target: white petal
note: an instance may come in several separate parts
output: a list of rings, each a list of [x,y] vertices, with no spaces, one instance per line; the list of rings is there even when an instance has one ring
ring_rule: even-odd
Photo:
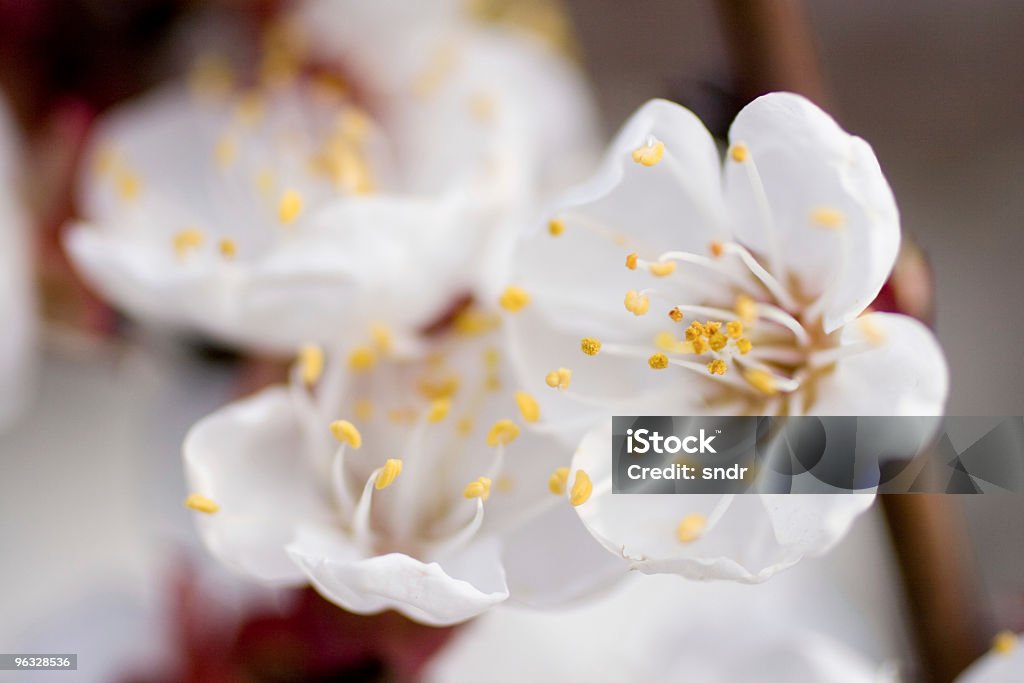
[[[458,554],[438,562],[426,563],[399,552],[369,557],[361,556],[342,534],[320,527],[304,527],[288,549],[289,554],[308,576],[314,587],[326,598],[344,608],[360,614],[373,614],[392,608],[419,622],[437,626],[454,624],[474,617],[506,599],[508,594],[497,541],[483,540],[474,543]]]
[[[791,503],[774,501],[775,497],[741,494],[729,498],[721,495],[648,495],[611,493],[611,421],[595,430],[583,440],[573,462],[573,470],[583,469],[590,475],[595,491],[591,498],[575,509],[587,528],[608,550],[628,560],[632,568],[647,573],[672,573],[697,580],[724,579],[748,583],[760,582],[810,556],[825,552],[844,535],[853,519],[869,505],[872,496],[819,496],[813,501],[803,499],[811,496],[791,496],[802,500]],[[709,527],[698,540],[684,544],[677,541],[676,530],[682,518],[699,513],[709,520]]]
[[[813,299],[829,288],[824,323],[828,333],[862,313],[875,297],[893,268],[899,247],[899,217],[895,200],[869,144],[843,131],[832,118],[803,97],[788,93],[772,93],[759,98],[740,111],[729,132],[730,143],[747,145],[750,160],[740,163],[726,159],[726,192],[739,240],[761,255],[769,265],[776,250],[783,270],[798,277],[802,294]],[[842,214],[842,225],[835,229],[822,228],[811,221],[812,212],[819,208],[830,208]],[[772,228],[768,228],[755,187],[748,175],[755,167],[765,192]],[[774,273],[785,283],[785,273]]]
[[[196,520],[204,541],[212,553],[229,566],[260,580],[284,583],[301,583],[305,576],[289,559],[284,547],[293,539],[298,523],[331,520],[332,512],[311,464],[302,460],[302,453],[295,447],[304,439],[287,390],[275,387],[228,406],[203,419],[190,430],[183,448],[187,476],[192,491],[212,499],[221,509],[213,514],[196,513]]]
[[[836,363],[834,371],[821,379],[816,391],[816,400],[807,409],[807,413],[821,415],[884,415],[929,416],[942,415],[948,392],[949,384],[946,360],[932,332],[924,325],[908,316],[886,313],[870,313],[848,324],[841,332],[841,344],[867,347],[864,351],[842,358]]]
[[[504,539],[503,560],[513,601],[536,606],[556,605],[586,597],[624,577],[628,568],[627,564],[605,550],[589,533],[564,497],[558,497],[555,503],[543,514],[536,517]]]
[[[1004,653],[992,651],[982,657],[973,664],[956,679],[955,683],[1019,683],[1024,677],[1024,634],[1018,636],[1018,641],[1016,645],[1011,651]]]

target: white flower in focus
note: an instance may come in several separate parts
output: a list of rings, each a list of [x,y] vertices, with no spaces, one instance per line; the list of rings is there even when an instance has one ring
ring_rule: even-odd
[[[212,414],[192,428],[183,447],[187,473],[194,492],[186,503],[199,512],[197,522],[208,549],[225,563],[258,580],[281,584],[312,584],[324,597],[355,613],[375,613],[391,608],[426,624],[450,624],[471,618],[510,597],[535,604],[570,599],[622,575],[625,568],[596,544],[561,497],[551,493],[572,454],[558,442],[533,429],[546,423],[531,396],[513,390],[497,349],[469,340],[434,352],[423,362],[377,362],[360,352],[330,363],[322,380],[323,356],[314,348],[306,348],[294,370],[291,386],[271,388]]]
[[[14,420],[24,407],[31,376],[33,372],[37,323],[32,284],[32,254],[28,234],[29,222],[19,194],[18,165],[20,154],[16,140],[14,123],[11,119],[4,99],[0,96],[0,330],[0,385],[0,428]]]
[[[536,391],[546,413],[565,422],[570,437],[614,414],[939,415],[949,386],[944,356],[930,330],[907,316],[865,312],[890,273],[899,245],[899,219],[893,196],[867,143],[842,131],[831,118],[801,96],[777,92],[760,98],[742,110],[731,127],[724,168],[709,133],[691,112],[666,101],[652,101],[640,109],[621,130],[594,179],[570,191],[551,209],[550,222],[522,238],[511,282],[531,303],[509,317],[512,351],[525,388]],[[755,582],[834,545],[873,496],[611,496],[610,423],[589,434],[573,463],[573,471],[588,472],[595,494],[576,510],[596,538],[638,570]],[[571,387],[550,380],[554,367],[571,374]]]
[[[1024,647],[1021,642],[1021,636],[1010,631],[1005,631],[1000,633],[994,638],[991,651],[979,659],[973,664],[956,679],[956,683],[1017,683],[1024,678]]]
[[[219,60],[201,61],[189,88],[172,86],[118,109],[101,122],[88,158],[81,199],[84,221],[70,228],[66,244],[78,268],[106,297],[133,314],[169,327],[196,329],[233,345],[290,352],[309,339],[342,346],[366,335],[372,325],[385,325],[400,339],[408,338],[446,313],[454,300],[477,287],[494,239],[545,187],[536,181],[542,171],[589,149],[592,114],[580,75],[563,59],[523,38],[502,40],[464,23],[426,39],[413,19],[364,25],[366,30],[336,37],[349,50],[326,71],[315,41],[289,23],[270,32],[258,85],[236,76]],[[580,127],[565,153],[554,160],[538,127],[538,110],[551,117],[544,125]],[[373,4],[360,3],[345,26],[355,25],[378,12]],[[525,72],[537,81],[535,90],[520,88]]]

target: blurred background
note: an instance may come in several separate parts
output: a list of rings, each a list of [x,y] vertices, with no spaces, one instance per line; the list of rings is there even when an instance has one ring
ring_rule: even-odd
[[[76,159],[69,141],[85,137],[92,116],[180,70],[189,53],[233,33],[244,35],[275,9],[272,3],[147,0],[0,0],[0,81],[25,132],[44,315],[40,382],[27,416],[0,438],[0,652],[46,649],[142,663],[150,670],[170,652],[166,642],[177,627],[172,606],[181,602],[180,566],[188,565],[225,608],[253,598],[250,589],[208,567],[181,502],[185,491],[177,449],[187,426],[236,394],[237,361],[155,339],[125,341],[121,323],[76,284],[57,247],[57,229],[71,211],[69,185]],[[1018,349],[1022,331],[1016,296],[1024,285],[1019,260],[1024,251],[1024,195],[1019,172],[1024,142],[1024,4],[1011,0],[905,0],[740,2],[568,0],[560,8],[571,27],[572,48],[592,81],[608,136],[646,99],[663,96],[689,106],[719,135],[742,104],[767,89],[796,89],[822,104],[848,130],[871,142],[898,200],[904,228],[929,263],[935,299],[906,292],[919,315],[933,319],[951,369],[950,415],[1024,415],[1024,356]],[[1024,630],[1024,500],[1015,496],[985,495],[895,500],[876,507],[833,555],[784,575],[797,612],[875,661],[910,662],[908,680],[944,680],[984,650],[996,629]],[[513,613],[469,628],[507,638],[519,617]],[[585,628],[587,612],[551,614],[546,628]],[[111,670],[83,669],[80,680],[117,680]],[[438,663],[437,680],[461,680],[455,670]],[[916,257],[909,266],[920,283],[930,272]],[[463,674],[473,671],[471,660],[459,659]],[[830,608],[810,614],[822,600]]]

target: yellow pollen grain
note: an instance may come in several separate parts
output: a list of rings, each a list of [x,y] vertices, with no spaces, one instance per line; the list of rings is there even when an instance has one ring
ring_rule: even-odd
[[[724,246],[721,242],[717,241],[712,241],[708,247],[709,251],[714,258],[719,258],[723,255],[724,251]]]
[[[403,462],[399,459],[387,459],[376,478],[374,486],[378,491],[391,485],[402,472]]]
[[[650,167],[655,165],[661,161],[665,152],[665,146],[663,142],[652,139],[650,142],[635,149],[632,153],[632,157],[633,161],[644,166]]]
[[[548,222],[548,231],[550,235],[555,237],[559,236],[563,234],[565,230],[565,226],[564,221],[557,219],[553,219]]]
[[[626,310],[632,313],[636,316],[641,316],[647,313],[649,309],[650,303],[646,294],[639,293],[635,290],[629,290],[624,299],[624,303]]]
[[[676,271],[676,261],[665,261],[663,262],[655,262],[648,264],[648,271],[653,275],[657,277],[665,277],[670,275]]]
[[[993,652],[1002,655],[1008,654],[1015,650],[1019,643],[1019,637],[1013,631],[1005,630],[998,633],[993,639],[991,648]]]
[[[198,249],[203,244],[205,237],[203,231],[196,228],[188,228],[175,234],[173,238],[173,246],[176,253],[179,258],[184,258],[190,250]]]
[[[736,341],[736,345],[742,356],[750,352],[752,348],[752,343],[749,339],[745,338],[741,338]]]
[[[499,299],[500,306],[506,311],[515,313],[523,309],[530,301],[530,294],[519,286],[509,285],[504,291]]]
[[[755,301],[748,295],[741,294],[737,298],[735,304],[735,310],[738,316],[744,323],[749,324],[753,322],[756,318],[757,312],[757,307]]]
[[[220,511],[220,506],[213,500],[205,496],[195,493],[188,495],[184,502],[185,507],[200,512],[207,514],[212,514]]]
[[[681,322],[684,316],[682,312],[679,307],[675,307],[670,309],[668,313],[668,317],[674,322]]]
[[[549,387],[563,391],[567,390],[571,382],[572,373],[570,369],[562,367],[548,373],[545,377],[545,382]]]
[[[435,423],[443,421],[450,411],[450,401],[446,399],[440,399],[433,402],[432,403],[427,411],[426,418],[428,422]]]
[[[137,198],[141,191],[141,180],[137,174],[127,169],[121,169],[116,173],[115,184],[118,195],[125,201],[129,201]]]
[[[774,395],[778,393],[777,381],[773,375],[767,371],[755,368],[747,369],[743,374],[744,379],[756,389],[767,395]]]
[[[519,427],[511,420],[507,419],[501,419],[494,423],[486,437],[486,444],[491,447],[496,447],[509,444],[515,440],[519,435],[520,431]]]
[[[842,228],[845,222],[845,215],[840,211],[832,207],[823,206],[814,208],[810,211],[809,216],[810,221],[817,227],[828,229],[837,229]]]
[[[340,443],[346,444],[350,446],[354,449],[359,449],[362,443],[361,434],[354,424],[346,420],[337,420],[330,423],[329,428],[333,437]]]
[[[576,471],[575,478],[570,493],[570,503],[574,506],[579,506],[586,502],[590,498],[593,488],[592,482],[588,474],[581,469]]]
[[[373,348],[366,346],[360,346],[353,349],[348,356],[348,365],[350,369],[358,372],[371,370],[376,364],[377,360],[377,355]]]
[[[601,342],[599,339],[592,337],[586,337],[581,340],[580,346],[583,353],[590,356],[595,356],[601,351]]]
[[[540,408],[536,399],[529,393],[522,391],[515,392],[515,401],[524,420],[531,423],[539,421],[540,417]]]
[[[667,356],[663,353],[659,352],[650,356],[648,360],[648,364],[651,369],[660,370],[667,368],[669,364]]]
[[[297,355],[297,359],[301,379],[308,386],[314,384],[322,375],[324,368],[324,354],[321,348],[314,344],[307,344],[300,348]]]
[[[486,477],[481,477],[469,483],[465,488],[463,492],[463,496],[468,499],[474,499],[478,498],[485,501],[489,498],[491,487],[491,480]]]
[[[638,254],[634,252],[627,255],[625,263],[626,267],[631,270],[636,270],[638,263]]]
[[[213,157],[217,167],[223,170],[229,167],[235,159],[237,155],[237,142],[229,135],[225,135],[218,140],[214,146]]]
[[[739,321],[731,321],[726,324],[727,335],[732,339],[739,339],[743,334],[743,323]]]
[[[552,494],[561,496],[565,494],[569,475],[569,468],[565,467],[561,467],[556,469],[548,479],[548,489]]]
[[[747,146],[741,143],[733,144],[729,149],[729,155],[732,160],[738,163],[745,162],[749,157],[749,150]]]
[[[685,516],[679,523],[676,529],[676,537],[679,542],[685,544],[691,543],[697,540],[703,533],[707,524],[707,518],[701,514],[696,513]]]
[[[234,239],[224,238],[218,241],[218,250],[222,257],[226,259],[233,259],[237,254],[237,244]]]
[[[353,407],[353,412],[357,419],[364,421],[372,419],[374,412],[374,406],[373,402],[367,399],[355,400]]]
[[[716,352],[720,351],[725,348],[728,342],[727,337],[719,332],[716,332],[708,337],[708,343],[711,349]]]
[[[708,363],[707,366],[709,373],[713,375],[724,375],[727,370],[727,365],[725,361],[720,359],[715,359]]]
[[[298,217],[302,210],[302,197],[295,189],[289,189],[282,193],[278,206],[278,219],[281,224],[286,225],[292,224]]]

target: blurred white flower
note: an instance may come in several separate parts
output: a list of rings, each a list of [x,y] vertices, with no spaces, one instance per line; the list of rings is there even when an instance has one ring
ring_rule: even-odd
[[[907,316],[864,312],[890,273],[899,245],[899,218],[894,199],[868,143],[843,131],[828,115],[798,95],[779,93],[763,96],[743,109],[732,126],[724,171],[711,136],[692,113],[665,100],[648,102],[622,128],[594,179],[568,192],[551,210],[548,223],[522,238],[509,288],[529,304],[510,308],[511,347],[523,386],[536,392],[546,413],[566,426],[570,439],[612,414],[938,415],[943,410],[948,383],[945,359],[930,330]],[[578,511],[588,528],[610,550],[644,572],[672,571],[691,577],[761,581],[805,556],[829,549],[873,496],[631,496],[610,494],[610,424],[591,432],[573,463],[573,477],[588,473],[594,494]]]
[[[208,548],[225,563],[256,579],[280,584],[311,584],[328,599],[353,612],[370,614],[393,608],[424,624],[449,624],[471,618],[512,595],[523,602],[542,603],[574,598],[623,574],[624,568],[589,536],[567,504],[548,490],[552,470],[567,466],[572,453],[557,441],[530,428],[545,423],[530,395],[511,391],[499,350],[476,338],[435,349],[425,361],[377,361],[369,348],[329,362],[323,379],[324,357],[313,346],[302,351],[289,388],[273,387],[212,414],[193,427],[183,447],[187,474],[194,493],[186,503],[199,512],[197,522]]]
[[[492,241],[557,180],[553,170],[590,151],[593,114],[581,74],[562,57],[523,37],[500,34],[452,16],[425,26],[373,4],[353,3],[345,13],[304,24],[299,18],[270,30],[257,86],[213,58],[200,61],[188,87],[169,87],[120,108],[101,122],[89,155],[80,199],[84,222],[71,226],[65,243],[78,268],[106,297],[133,314],[167,326],[198,330],[233,345],[290,352],[306,340],[343,344],[365,335],[372,324],[387,324],[397,337],[408,337],[443,315],[456,298],[474,290],[493,256]],[[314,30],[327,32],[342,54],[327,67]],[[573,131],[553,153],[549,132]]]
[[[1017,683],[1024,679],[1024,648],[1021,643],[1021,636],[1010,631],[1000,632],[995,638],[991,650],[973,664],[956,679],[956,683]]]
[[[37,325],[32,282],[32,250],[28,235],[29,222],[20,194],[20,161],[21,153],[16,134],[5,100],[0,92],[0,330],[0,386],[4,387],[0,395],[0,429],[15,420],[25,407],[33,373]]]

